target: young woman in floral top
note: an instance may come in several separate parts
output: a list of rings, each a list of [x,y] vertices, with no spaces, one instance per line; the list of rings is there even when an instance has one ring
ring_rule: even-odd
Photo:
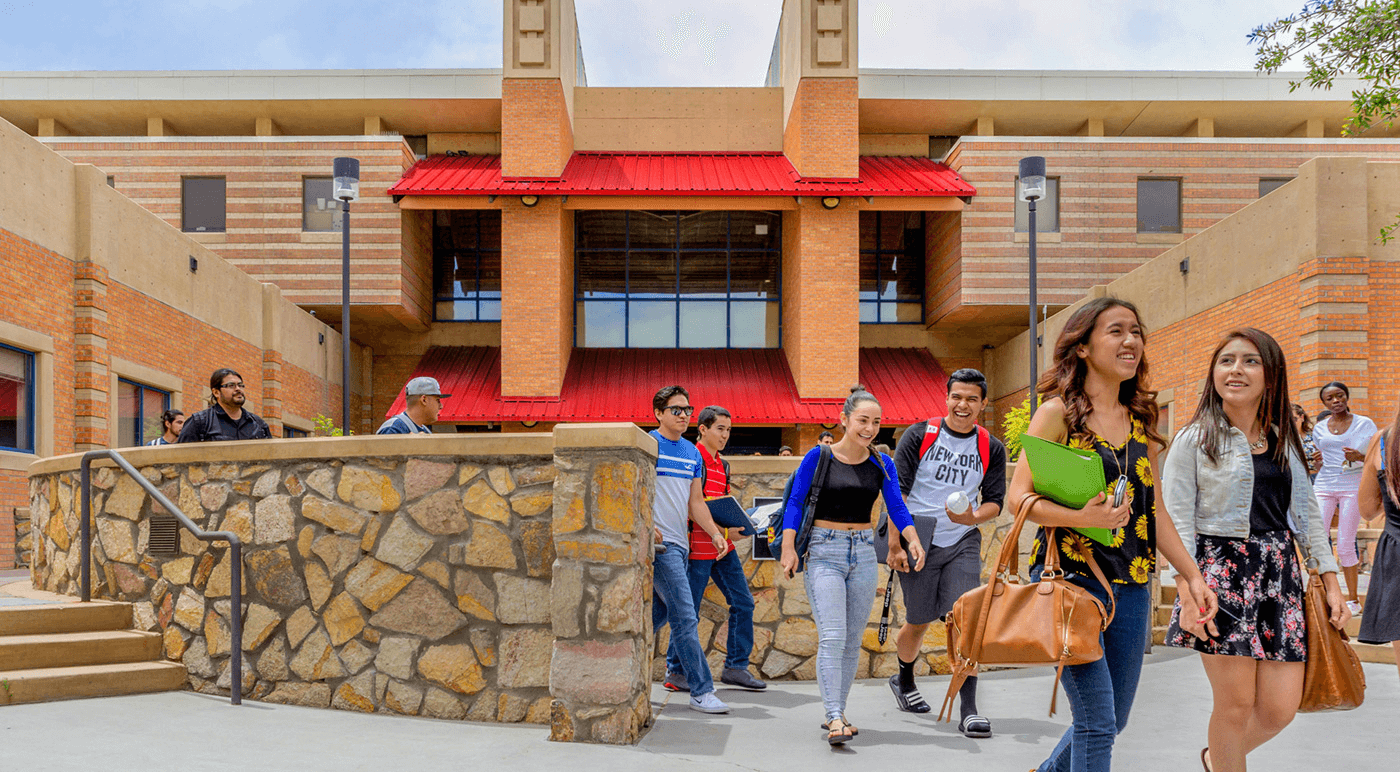
[[[1069,579],[1108,603],[1108,596],[1080,556],[1079,546],[1085,547],[1112,583],[1116,613],[1101,638],[1105,657],[1095,662],[1067,667],[1061,680],[1073,711],[1073,723],[1039,772],[1109,772],[1114,738],[1126,725],[1139,680],[1149,632],[1150,594],[1148,583],[1155,570],[1154,555],[1157,549],[1183,575],[1177,584],[1180,603],[1197,612],[1183,624],[1204,638],[1202,623],[1215,613],[1215,599],[1169,519],[1156,517],[1163,507],[1155,481],[1158,455],[1165,443],[1156,431],[1158,407],[1149,386],[1144,333],[1135,306],[1117,298],[1097,298],[1075,311],[1057,339],[1052,366],[1037,385],[1037,392],[1047,399],[1032,418],[1028,434],[1095,450],[1103,461],[1106,487],[1114,485],[1120,476],[1128,477],[1129,494],[1118,508],[1104,493],[1077,511],[1044,499],[1035,502],[1026,518],[1045,527],[1117,529],[1111,545],[1103,545],[1070,532],[1055,545],[1046,545],[1044,527],[1038,533],[1032,559],[1032,575],[1037,575],[1047,547],[1061,550],[1061,564]],[[1035,487],[1025,454],[1021,454],[1007,500],[1017,506]]]
[[[1200,752],[1206,772],[1244,772],[1246,754],[1277,734],[1295,717],[1302,695],[1307,643],[1303,602],[1305,587],[1296,554],[1298,542],[1316,561],[1326,589],[1332,624],[1341,629],[1350,617],[1342,596],[1320,509],[1307,476],[1304,446],[1291,413],[1284,355],[1276,341],[1264,331],[1250,328],[1230,332],[1212,352],[1208,377],[1192,421],[1176,436],[1163,469],[1164,499],[1182,540],[1191,548],[1208,585],[1218,594],[1220,612],[1207,626],[1210,636],[1206,641],[1187,633],[1199,626],[1194,609],[1179,601],[1167,634],[1167,644],[1200,650],[1214,700],[1208,733],[1209,747]]]

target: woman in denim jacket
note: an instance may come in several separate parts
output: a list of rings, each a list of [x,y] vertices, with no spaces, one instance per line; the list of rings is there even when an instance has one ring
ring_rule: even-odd
[[[1305,586],[1296,555],[1295,543],[1316,560],[1326,588],[1332,623],[1340,629],[1350,616],[1343,600],[1320,511],[1309,480],[1300,435],[1291,413],[1284,355],[1276,341],[1264,331],[1248,328],[1230,332],[1211,354],[1209,375],[1192,421],[1175,437],[1163,469],[1164,502],[1183,543],[1192,551],[1207,583],[1218,595],[1219,613],[1206,624],[1207,640],[1187,633],[1199,625],[1196,609],[1176,604],[1167,635],[1167,645],[1198,649],[1215,699],[1208,732],[1209,747],[1200,752],[1206,772],[1244,772],[1246,755],[1282,730],[1293,719],[1301,700],[1307,650],[1303,602]]]

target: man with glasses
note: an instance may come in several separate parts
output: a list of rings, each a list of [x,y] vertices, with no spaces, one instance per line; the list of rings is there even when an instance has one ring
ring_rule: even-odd
[[[430,377],[416,377],[409,381],[406,387],[406,409],[385,421],[375,433],[381,435],[392,434],[432,433],[431,426],[437,419],[442,408],[442,400],[452,395],[442,393],[438,380]]]
[[[272,437],[269,427],[263,419],[243,407],[246,401],[244,377],[232,369],[224,368],[214,371],[210,379],[210,407],[194,414],[187,419],[177,439],[178,443],[259,439],[267,439]]]
[[[728,713],[729,707],[715,696],[711,672],[698,636],[698,614],[692,595],[688,572],[688,520],[693,520],[709,537],[714,547],[716,561],[729,551],[728,541],[715,523],[703,498],[703,460],[696,446],[682,438],[694,409],[689,403],[687,390],[679,386],[669,386],[658,391],[653,400],[654,414],[660,428],[649,433],[658,442],[657,475],[653,500],[654,536],[655,540],[653,624],[655,629],[670,623],[670,640],[691,693],[690,708],[703,713]]]

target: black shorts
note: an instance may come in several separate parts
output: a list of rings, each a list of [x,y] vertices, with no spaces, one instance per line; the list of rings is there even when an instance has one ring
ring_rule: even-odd
[[[981,585],[981,531],[974,528],[952,547],[930,546],[923,568],[919,572],[898,573],[898,582],[902,592],[906,610],[906,621],[911,624],[927,624],[946,616],[960,596]]]

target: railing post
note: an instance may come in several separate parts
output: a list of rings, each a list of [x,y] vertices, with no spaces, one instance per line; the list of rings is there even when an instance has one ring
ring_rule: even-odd
[[[81,602],[90,602],[91,598],[91,488],[90,484],[91,470],[91,462],[95,455],[102,451],[90,451],[82,457],[80,468],[81,500],[81,520],[80,524],[81,546]]]
[[[235,535],[228,540],[232,559],[230,567],[231,593],[231,705],[241,705],[242,669],[242,641],[241,542]]]

